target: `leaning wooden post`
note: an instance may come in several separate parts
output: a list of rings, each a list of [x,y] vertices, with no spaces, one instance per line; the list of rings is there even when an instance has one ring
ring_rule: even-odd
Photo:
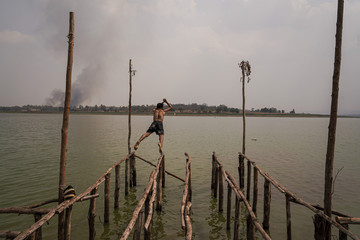
[[[238,169],[239,175],[239,181],[240,189],[244,190],[244,180],[245,176],[244,165],[244,158],[240,153],[239,155],[239,165]]]
[[[109,222],[110,208],[110,173],[109,173],[105,175],[105,183],[104,196],[105,194],[104,203],[104,221],[105,223]]]
[[[292,239],[291,226],[291,219],[290,202],[290,196],[287,194],[285,195],[286,199],[286,211],[287,227],[287,240],[291,240]]]
[[[264,187],[264,209],[263,228],[265,230],[269,230],[270,214],[271,195],[271,187],[270,182],[266,179],[265,178]]]
[[[66,183],[65,179],[66,173],[66,157],[67,141],[67,137],[69,121],[69,117],[71,96],[71,87],[72,71],[73,57],[74,35],[74,13],[70,12],[69,30],[68,39],[69,39],[68,44],[68,57],[67,61],[66,82],[66,86],[64,107],[63,118],[63,123],[61,133],[62,133],[61,142],[60,164],[59,183],[58,196],[58,200],[59,204],[63,202],[64,198],[64,191]],[[58,240],[63,240],[65,236],[64,235],[64,231],[65,217],[63,212],[58,215]]]
[[[70,206],[66,209],[65,226],[65,238],[66,240],[70,240],[71,230],[71,223],[72,209],[72,205]]]
[[[254,173],[253,180],[254,178],[253,191],[253,204],[252,209],[255,214],[256,214],[257,210],[257,205],[258,189],[258,172],[256,168],[257,167],[252,168],[254,169]]]
[[[218,184],[218,173],[219,175],[218,171],[218,167],[216,163],[215,168],[215,183],[214,181],[215,185],[214,183],[213,197],[216,198],[217,198]]]
[[[251,189],[250,191],[251,185],[251,164],[249,160],[247,162],[247,191],[246,198],[248,202],[250,199],[250,193]]]
[[[37,240],[41,240],[42,238],[42,227],[40,227],[36,230],[35,235],[35,239]],[[42,217],[42,215],[40,214],[34,214],[34,218],[35,222],[39,221]]]
[[[114,207],[115,209],[119,207],[119,202],[120,186],[120,165],[116,165],[115,170],[115,184],[114,201]]]
[[[232,190],[231,186],[228,182],[227,195],[227,220],[226,229],[228,230],[230,229],[231,221],[231,204]]]
[[[88,217],[89,233],[89,240],[94,240],[95,238],[96,233],[95,230],[95,212],[96,202],[96,198],[92,198],[91,200],[90,198],[90,204],[88,213]],[[97,188],[93,188],[90,194],[91,195],[95,195],[97,191]]]
[[[219,195],[218,206],[218,210],[219,212],[223,212],[223,203],[224,197],[223,180],[223,175],[222,168],[220,165],[218,168],[218,175],[219,191]]]
[[[235,197],[236,195],[235,200],[235,211],[234,228],[234,240],[238,240],[239,239],[239,235],[240,219],[240,198],[239,200],[236,194]]]
[[[133,240],[140,240],[142,226],[143,220],[143,216],[144,212],[142,209],[139,213],[138,217],[135,224],[135,228],[133,236]]]
[[[215,156],[215,152],[213,152],[212,159],[212,165],[211,180],[211,190],[215,189],[215,177],[216,171],[215,167],[216,169]]]

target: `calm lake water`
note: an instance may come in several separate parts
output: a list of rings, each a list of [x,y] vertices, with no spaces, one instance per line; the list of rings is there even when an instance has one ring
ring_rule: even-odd
[[[193,188],[192,211],[193,231],[195,239],[232,239],[233,230],[226,232],[226,213],[217,213],[217,202],[211,196],[210,185],[212,152],[216,152],[219,159],[227,170],[237,177],[238,155],[242,143],[242,119],[235,117],[189,117],[167,116],[165,120],[165,137],[164,150],[167,170],[185,179],[185,151],[192,157],[192,180]],[[57,197],[62,114],[0,114],[0,208],[29,205]],[[254,160],[263,171],[267,172],[291,191],[310,203],[323,205],[324,170],[327,141],[328,118],[247,118],[247,156]],[[127,116],[111,115],[71,115],[68,142],[66,183],[72,185],[79,194],[93,183],[114,163],[127,155]],[[334,172],[341,170],[336,179],[333,200],[333,209],[360,218],[360,119],[338,119]],[[120,208],[111,211],[110,224],[103,224],[103,183],[99,189],[100,197],[97,202],[96,217],[96,239],[119,239],[131,218],[132,212],[141,196],[153,167],[138,160],[137,164],[138,178],[138,186],[132,189],[127,197],[124,196],[123,177],[124,165],[121,166],[122,176]],[[166,185],[163,195],[163,211],[154,215],[154,239],[184,239],[179,215],[184,184],[166,174]],[[272,187],[272,197],[270,231],[272,239],[286,239],[285,197]],[[292,204],[293,239],[313,239],[312,213],[306,208]],[[74,239],[87,239],[88,233],[87,221],[88,201],[74,205],[72,235]],[[32,215],[1,214],[0,219],[0,230],[22,231],[34,222]],[[157,136],[153,134],[141,144],[137,154],[154,163],[158,160]],[[148,127],[152,120],[151,116],[133,116],[132,121],[132,145]],[[57,216],[44,227],[43,234],[44,239],[55,239],[57,235]],[[258,219],[262,222],[263,181],[259,176]],[[352,224],[351,231],[360,236],[360,227]],[[113,198],[114,172],[112,172],[111,194]],[[334,229],[333,234],[339,234]],[[55,205],[45,206],[49,208]]]

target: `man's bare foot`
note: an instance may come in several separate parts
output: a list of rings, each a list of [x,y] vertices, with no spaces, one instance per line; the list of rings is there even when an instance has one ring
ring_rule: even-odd
[[[139,144],[141,143],[137,142],[136,143],[134,146],[134,150],[137,150],[139,148]]]

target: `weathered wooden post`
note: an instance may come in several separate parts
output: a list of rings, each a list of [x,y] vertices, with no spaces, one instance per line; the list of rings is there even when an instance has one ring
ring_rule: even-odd
[[[336,134],[337,118],[338,106],[339,84],[341,65],[342,40],[343,20],[344,4],[344,0],[338,0],[336,29],[335,54],[334,67],[332,83],[331,105],[330,118],[328,130],[328,139],[326,156],[325,171],[325,180],[324,203],[324,213],[331,218],[332,212],[332,206],[333,184],[333,168],[334,162],[335,142]],[[331,224],[326,221],[325,224],[325,230],[326,240],[331,240]]]
[[[223,203],[224,197],[223,176],[222,167],[220,166],[218,166],[218,174],[219,190],[219,195],[218,206],[218,210],[219,212],[223,212]]]
[[[96,202],[96,198],[92,198],[91,200],[90,198],[90,204],[88,213],[88,217],[89,233],[89,240],[94,240],[95,238],[96,233],[95,228],[95,212]],[[97,188],[93,188],[90,194],[91,195],[95,195],[97,191]]]
[[[114,201],[114,207],[115,209],[119,207],[119,202],[120,186],[120,165],[116,165],[115,168],[115,184]]]
[[[244,158],[240,153],[239,156],[239,165],[238,169],[239,175],[239,184],[241,189],[243,190],[244,188],[244,180],[245,176],[244,165]]]
[[[215,156],[215,152],[213,152],[212,159],[212,167],[211,182],[211,190],[215,189],[215,179],[216,169]]]
[[[125,176],[124,174],[125,178],[125,195],[128,195],[129,193],[129,161],[130,161],[128,157],[125,162]]]
[[[291,198],[287,193],[285,194],[286,200],[286,211],[287,227],[287,240],[291,240],[292,239],[291,226],[291,219],[290,202],[290,198]]]
[[[255,230],[250,213],[247,216],[247,240],[254,240],[255,238]]]
[[[156,195],[157,199],[156,210],[161,211],[162,209],[162,178],[162,163],[160,163],[159,169],[157,177],[157,191]],[[162,158],[161,161],[163,160]]]
[[[249,160],[247,162],[247,191],[246,198],[249,203],[250,199],[250,195],[251,189],[250,191],[251,185],[251,164]]]
[[[35,239],[37,240],[41,240],[42,238],[42,227],[40,227],[36,230],[35,235]],[[42,217],[42,215],[40,214],[34,214],[34,218],[35,222],[39,221]]]
[[[228,182],[227,195],[227,220],[226,229],[228,230],[230,229],[231,221],[231,204],[232,190],[231,186]]]
[[[270,214],[271,195],[271,187],[270,182],[266,179],[265,178],[264,185],[264,212],[263,225],[263,229],[265,230],[269,230]]]
[[[165,188],[165,155],[163,156],[162,167],[162,188]]]
[[[110,208],[110,173],[109,173],[105,175],[105,183],[104,196],[105,194],[104,203],[104,222],[107,223],[109,222]]]
[[[66,175],[66,157],[67,141],[67,137],[69,121],[69,117],[71,96],[71,84],[72,72],[73,56],[74,34],[74,13],[70,12],[69,30],[68,39],[69,39],[68,44],[68,57],[67,61],[66,82],[66,86],[64,107],[63,118],[63,123],[61,133],[62,133],[61,142],[60,164],[59,183],[58,195],[58,199],[59,205],[64,199],[64,191],[66,183],[65,177]],[[65,238],[64,231],[65,217],[63,212],[58,215],[58,240],[62,240]]]
[[[215,181],[213,193],[213,197],[216,198],[217,198],[218,184],[218,173],[219,175],[218,171],[218,167],[216,163],[215,168],[215,176],[214,174],[215,178]]]
[[[257,205],[258,189],[258,172],[256,168],[257,167],[252,168],[254,169],[254,173],[253,180],[254,178],[253,193],[253,202],[252,209],[255,214],[256,214],[257,210]]]
[[[151,189],[146,199],[145,204],[145,219],[147,219],[150,213],[150,208],[152,192]],[[151,220],[148,229],[144,226],[144,240],[151,240],[152,238],[152,218]]]
[[[240,218],[240,198],[239,200],[236,194],[235,197],[236,195],[235,202],[235,211],[234,228],[234,240],[238,240],[239,238],[239,234]]]
[[[72,209],[72,205],[70,206],[66,209],[65,224],[65,238],[66,240],[70,240],[71,230],[71,223]]]
[[[323,218],[319,215],[317,214],[315,214],[313,219],[314,227],[314,239],[317,240],[324,240],[325,238],[325,222]]]
[[[136,167],[135,156],[133,155],[131,155],[130,160],[130,187],[135,187],[136,185]]]
[[[339,240],[347,240],[347,234],[343,233],[340,229],[339,231]],[[342,224],[342,226],[348,230],[349,228],[348,224]]]
[[[143,220],[143,216],[144,212],[142,209],[139,213],[138,217],[135,224],[135,228],[133,236],[133,240],[140,240],[142,226]]]

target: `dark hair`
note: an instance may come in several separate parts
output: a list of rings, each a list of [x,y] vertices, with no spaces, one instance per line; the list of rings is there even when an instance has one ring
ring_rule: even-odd
[[[157,109],[162,109],[163,107],[163,103],[158,103],[157,105]]]

